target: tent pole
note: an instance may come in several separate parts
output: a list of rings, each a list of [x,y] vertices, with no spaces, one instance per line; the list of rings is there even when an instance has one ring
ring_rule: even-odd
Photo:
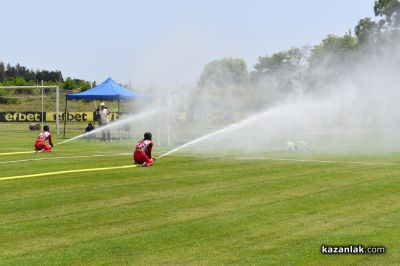
[[[59,90],[59,86],[57,86],[56,89],[56,128],[57,134],[58,136],[60,132],[59,123],[59,111],[60,113],[59,106],[59,98],[60,94]]]
[[[64,124],[63,135],[63,139],[65,139],[65,131],[67,119],[68,118],[67,113],[67,105],[68,101],[67,98],[67,94],[65,97],[65,103],[64,118]]]
[[[118,104],[118,118],[120,115],[120,99],[117,100]],[[119,139],[122,140],[122,130],[120,126],[119,129]]]

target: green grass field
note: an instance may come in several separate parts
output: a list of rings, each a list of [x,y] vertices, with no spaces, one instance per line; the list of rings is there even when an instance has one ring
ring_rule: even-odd
[[[81,140],[69,142],[56,147],[53,153],[3,154],[32,150],[37,132],[28,132],[26,124],[3,124],[0,131],[0,265],[98,265],[158,265],[171,264],[216,265],[227,264],[248,265],[398,265],[400,258],[400,154],[361,155],[319,154],[311,152],[307,154],[271,153],[257,154],[257,159],[241,158],[233,156],[208,157],[182,151],[162,158],[151,168],[127,168],[58,174],[43,176],[28,176],[32,174],[130,165],[135,140],[127,140],[105,143]],[[322,255],[319,248],[323,245],[345,245],[386,246],[386,254],[342,255]],[[164,152],[169,149],[156,147],[155,152]],[[21,176],[26,177],[6,180],[1,178]],[[378,162],[383,164],[366,164],[353,162]],[[54,143],[62,141],[56,137]]]

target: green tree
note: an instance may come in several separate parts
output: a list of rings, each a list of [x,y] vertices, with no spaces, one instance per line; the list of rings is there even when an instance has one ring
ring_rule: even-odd
[[[88,81],[82,80],[78,80],[77,84],[81,91],[84,91],[91,88],[92,86],[90,82]]]
[[[266,74],[271,73],[269,74],[277,73],[282,71],[287,72],[293,72],[299,67],[303,66],[308,56],[309,51],[309,47],[305,46],[306,47],[298,48],[294,47],[289,50],[276,53],[271,56],[259,57],[257,62],[254,66],[255,71],[254,74]]]
[[[254,66],[255,71],[251,72],[250,77],[250,81],[253,86],[260,88],[268,88],[269,90],[273,90],[278,87],[287,89],[289,79],[288,74],[294,71],[294,65],[291,64],[289,54],[286,52],[278,52],[271,56],[259,57],[257,62]]]
[[[61,71],[55,70],[57,71],[41,70],[37,69],[36,71],[28,69],[28,68],[18,63],[14,66],[8,63],[5,67],[4,62],[0,61],[0,85],[5,86],[30,86],[41,85],[43,80],[43,85],[48,86],[57,86],[70,90],[74,89],[75,90],[83,91],[88,89],[92,87],[90,82],[85,80],[68,78],[64,83],[64,80]],[[23,94],[32,93],[32,90],[26,88],[24,89],[18,89],[12,92],[14,94]],[[3,96],[3,103],[10,103],[10,101],[6,99]],[[52,91],[52,89],[45,88],[45,93],[48,93]],[[2,91],[1,95],[5,96],[4,91]]]
[[[8,63],[6,66],[6,72],[5,70],[6,75],[6,79],[10,79],[15,77],[16,76],[16,72],[15,67],[12,66]]]
[[[375,22],[370,19],[372,18],[366,17],[368,18],[361,19],[356,26],[354,31],[359,43],[362,44],[375,41],[377,37],[378,31],[378,24]]]
[[[67,78],[63,84],[62,88],[68,90],[75,90],[84,91],[92,87],[90,82],[78,79],[72,79],[71,77],[67,77]]]
[[[279,52],[277,53],[276,53],[271,56],[259,57],[258,59],[258,63],[255,64],[254,68],[257,72],[264,73],[272,73],[286,68],[291,67],[289,54],[286,52]]]
[[[64,83],[63,85],[63,89],[70,90],[76,89],[76,85],[72,78],[68,77],[67,78]]]
[[[329,35],[319,44],[314,46],[312,50],[308,61],[309,63],[309,67],[307,71],[307,87],[312,90],[318,89],[328,83],[333,82],[336,80],[345,78],[353,67],[360,55],[358,51],[359,45],[357,38],[348,33],[343,36]]]
[[[255,71],[250,72],[250,83],[255,87],[259,89],[257,95],[267,94],[271,97],[281,98],[286,96],[294,90],[302,81],[304,72],[306,68],[307,59],[309,55],[310,48],[306,46],[305,47],[299,48],[294,47],[286,51],[276,53],[271,56],[259,57],[257,62],[254,67]]]
[[[2,81],[6,80],[6,71],[5,67],[4,62],[0,61],[0,82],[4,82]]]
[[[400,1],[398,0],[377,0],[375,1],[374,10],[375,16],[380,16],[384,18],[380,22],[380,26],[383,27],[396,28],[398,29],[400,25]]]
[[[248,72],[246,63],[243,59],[233,58],[226,58],[224,59],[211,61],[205,66],[197,85],[201,88],[217,88],[238,87],[242,87],[248,85]]]
[[[311,68],[316,67],[320,68],[322,67],[326,67],[326,70],[332,69],[330,70],[341,69],[342,67],[346,67],[352,64],[355,60],[357,53],[357,49],[359,46],[358,39],[350,34],[346,34],[343,36],[329,35],[324,39],[322,40],[321,44],[315,45],[312,50],[308,61]]]

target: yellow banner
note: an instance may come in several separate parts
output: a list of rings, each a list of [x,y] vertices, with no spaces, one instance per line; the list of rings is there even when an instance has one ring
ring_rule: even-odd
[[[41,120],[41,112],[0,112],[0,122],[40,122]]]
[[[80,122],[93,122],[93,112],[67,112],[67,121]],[[54,112],[46,112],[46,120],[44,120],[48,122],[52,122],[56,121],[56,113]],[[64,121],[66,116],[64,112],[60,113],[59,114],[59,121]]]

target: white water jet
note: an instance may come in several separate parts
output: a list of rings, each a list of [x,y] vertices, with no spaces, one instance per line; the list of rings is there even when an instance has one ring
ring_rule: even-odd
[[[154,114],[160,111],[159,109],[155,110],[154,110],[133,115],[123,119],[113,122],[112,122],[105,126],[101,126],[98,128],[80,135],[74,137],[63,141],[56,144],[54,146],[63,144],[81,138],[83,138],[104,130],[107,129],[116,127],[144,118]]]
[[[259,121],[259,120],[290,108],[291,107],[290,105],[286,105],[281,107],[265,111],[254,115],[237,123],[234,123],[213,132],[207,134],[182,145],[157,157],[157,159],[161,158],[186,147],[200,142],[202,141],[218,135],[230,133],[230,132],[235,131],[251,124]]]

